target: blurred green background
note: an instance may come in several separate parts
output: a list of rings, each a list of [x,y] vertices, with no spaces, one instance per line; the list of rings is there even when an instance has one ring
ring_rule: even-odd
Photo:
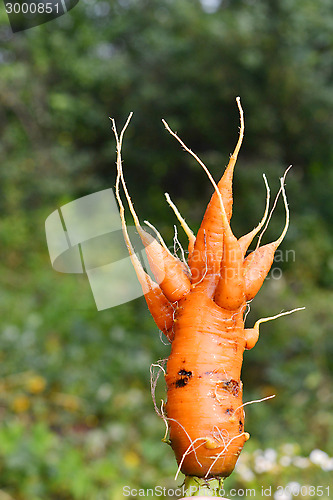
[[[193,230],[197,230],[213,188],[200,168],[165,131],[160,118],[165,118],[219,179],[236,142],[239,123],[235,97],[240,94],[245,113],[245,138],[235,173],[233,231],[239,236],[253,228],[261,217],[266,196],[261,173],[266,173],[274,195],[286,166],[294,164],[286,182],[292,222],[282,247],[282,260],[273,264],[278,280],[271,275],[252,304],[246,325],[251,326],[256,319],[303,305],[306,310],[261,326],[261,337],[254,350],[246,352],[243,368],[244,402],[274,394],[276,399],[246,407],[246,429],[251,435],[235,473],[225,482],[225,488],[255,488],[259,497],[262,487],[272,486],[272,497],[278,486],[303,485],[302,498],[314,496],[308,486],[330,486],[333,463],[333,337],[332,333],[333,311],[333,3],[329,0],[222,0],[81,0],[73,10],[55,21],[12,35],[5,11],[0,7],[0,166],[1,308],[0,354],[0,500],[102,500],[123,498],[123,487],[152,488],[159,485],[175,489],[183,480],[174,481],[176,465],[171,449],[161,442],[165,426],[154,412],[150,394],[149,364],[168,356],[169,347],[163,345],[143,298],[98,313],[85,275],[58,274],[51,268],[44,233],[45,218],[59,206],[83,196],[115,185],[115,146],[109,115],[121,126],[131,110],[135,113],[124,140],[123,155],[127,184],[140,216],[157,226],[170,246],[175,219],[163,196],[167,190]],[[284,224],[284,208],[278,204],[264,241],[276,238]],[[163,383],[158,389],[157,399],[165,397]],[[326,488],[321,498],[330,498]]]

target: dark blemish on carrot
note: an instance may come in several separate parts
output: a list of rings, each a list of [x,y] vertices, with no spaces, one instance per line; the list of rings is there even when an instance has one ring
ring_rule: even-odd
[[[185,378],[181,378],[177,380],[175,384],[176,388],[178,388],[185,387],[187,384],[189,380],[186,376]]]
[[[224,381],[219,384],[221,388],[227,391],[233,395],[233,396],[238,397],[239,393],[240,385],[240,383],[233,379],[229,379],[231,380]]]
[[[239,433],[242,433],[243,431],[243,423],[240,419],[239,421]]]
[[[227,408],[225,411],[226,414],[231,415],[232,415],[234,411],[233,408]]]
[[[187,371],[183,369],[182,369],[177,373],[181,376],[188,377],[188,378],[192,377],[192,373],[191,371]]]
[[[180,378],[176,381],[175,386],[178,388],[184,387],[188,384],[189,380],[192,376],[192,372],[191,371],[187,371],[183,369],[181,369],[178,373],[179,376],[180,374]]]

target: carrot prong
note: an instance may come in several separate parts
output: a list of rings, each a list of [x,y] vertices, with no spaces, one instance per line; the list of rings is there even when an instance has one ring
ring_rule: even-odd
[[[306,309],[304,308],[306,307],[301,307],[288,311],[282,312],[276,315],[259,319],[260,320],[257,320],[253,328],[244,329],[246,342],[245,349],[249,350],[253,348],[257,342],[259,337],[259,325],[262,323],[274,320],[280,317],[291,314],[298,311]]]
[[[135,255],[135,253],[128,234],[127,227],[124,215],[124,206],[121,199],[119,191],[120,179],[120,174],[119,163],[121,166],[121,155],[122,139],[125,131],[128,125],[133,113],[130,114],[127,120],[119,138],[116,126],[115,120],[112,118],[110,118],[112,122],[112,127],[115,137],[116,141],[117,159],[117,167],[116,190],[116,198],[119,206],[123,232],[126,245],[128,249],[130,256]]]
[[[218,184],[219,191],[220,191],[223,199],[224,205],[228,220],[230,221],[232,214],[233,197],[232,190],[232,184],[234,169],[238,156],[242,143],[244,135],[244,115],[239,96],[236,100],[239,111],[240,120],[240,124],[238,140],[234,151],[230,157],[228,164],[221,179]],[[213,196],[216,194],[214,192]]]
[[[298,311],[305,310],[305,307],[300,307],[288,311],[284,311],[276,315],[268,317],[262,318],[256,321],[254,328],[258,328],[259,330],[259,325],[262,323],[274,320],[283,316],[292,314],[293,313]]]
[[[205,273],[210,283],[212,275],[218,275],[223,252],[223,244],[224,232],[231,233],[229,222],[231,217],[232,207],[232,180],[234,168],[242,142],[244,134],[244,116],[239,96],[236,100],[240,116],[240,128],[238,141],[221,180],[216,184],[207,167],[193,151],[186,146],[176,133],[172,131],[166,122],[162,120],[166,128],[176,139],[186,151],[194,157],[206,173],[214,188],[214,192],[206,211],[195,241],[193,252],[190,252],[189,259],[189,263],[192,279],[192,284],[198,285],[202,280]]]
[[[243,251],[237,239],[230,230],[225,232],[223,255],[220,270],[220,277],[216,287],[214,298],[215,303],[221,307],[228,310],[237,310],[245,301],[244,271],[243,270]]]
[[[285,226],[280,236],[276,241],[275,244],[276,244],[276,248],[280,245],[284,238],[287,232],[289,225],[290,218],[290,214],[287,199],[284,185],[286,176],[291,167],[291,165],[290,165],[282,178],[280,178],[281,187],[282,195],[284,203],[286,214]]]
[[[118,174],[117,179],[120,178],[129,207],[131,213],[136,227],[140,237],[144,245],[151,270],[163,293],[170,302],[175,302],[181,299],[190,289],[190,283],[189,279],[184,271],[184,265],[163,246],[142,228],[127,188],[123,173],[121,157],[119,154],[119,161],[117,161],[117,168]],[[131,114],[128,119],[118,141],[118,149],[121,148],[122,140],[124,132],[130,120]],[[113,119],[112,121],[115,130],[115,123]],[[118,192],[119,190],[119,180],[118,182]]]
[[[182,227],[189,240],[188,248],[189,256],[192,253],[196,239],[194,234],[188,225],[185,220],[181,215],[178,209],[174,203],[172,201],[168,193],[165,193],[165,195],[167,202],[174,212]]]
[[[128,125],[132,115],[131,112],[119,137],[116,127],[115,120],[112,118],[112,126],[116,141],[117,157],[116,198],[119,206],[122,229],[126,246],[128,250],[133,267],[136,273],[149,309],[158,327],[167,337],[170,342],[174,339],[172,330],[174,310],[172,305],[164,295],[159,287],[144,270],[140,261],[135,253],[134,249],[130,240],[124,214],[124,206],[121,199],[119,189],[121,174],[121,151],[123,135]]]
[[[268,217],[266,221],[266,223],[258,239],[256,249],[259,248],[261,240],[267,228],[272,216],[278,201],[281,191],[283,195],[283,188],[282,183],[284,184],[286,176],[289,171],[292,167],[292,165],[290,165],[286,170],[282,178],[280,178],[280,188],[277,194],[273,204],[272,208]],[[285,192],[283,196],[286,210],[286,222],[288,221],[289,224],[289,211],[286,199]],[[284,233],[282,238],[280,242],[281,242],[288,228],[288,224],[286,224],[286,226],[283,233]]]
[[[155,226],[148,221],[144,219],[144,223],[154,231],[160,243],[167,253],[172,257],[174,257],[166,245],[160,233],[155,227]],[[182,262],[184,266],[184,271],[189,274],[190,272],[187,263],[185,259],[184,251],[179,242],[177,238],[178,246],[180,247],[182,254],[182,260],[179,262]],[[174,253],[177,259],[177,257],[176,252],[174,252]]]
[[[229,162],[221,179],[218,185],[220,191],[224,200],[224,204],[228,219],[230,221],[232,214],[233,197],[232,190],[232,181],[233,177],[234,169],[243,140],[245,127],[244,124],[244,115],[239,96],[236,100],[239,112],[240,120],[240,124],[238,140],[234,151],[230,157]]]
[[[228,309],[237,309],[243,303],[245,295],[243,259],[247,249],[254,237],[260,230],[265,223],[268,213],[269,207],[270,191],[268,183],[265,175],[263,175],[266,187],[266,205],[263,217],[258,226],[249,233],[238,240],[233,235],[231,229],[227,228],[224,237],[224,241],[223,258],[221,262],[220,278],[216,288],[214,300],[220,307]]]
[[[171,254],[163,239],[161,234],[160,233],[155,227],[155,226],[148,221],[146,220],[144,220],[144,223],[154,231],[157,237],[160,242],[160,243],[167,252]]]
[[[254,238],[262,228],[264,225],[268,215],[270,198],[270,190],[266,176],[263,173],[263,176],[266,188],[266,201],[265,210],[262,218],[258,225],[251,231],[245,235],[240,238],[239,238],[238,242],[241,247],[243,252],[243,256],[245,256],[247,250]]]
[[[192,284],[197,284],[202,281],[204,270],[204,266],[207,265],[207,272],[208,276],[217,274],[221,262],[222,252],[223,230],[229,227],[229,223],[224,206],[222,196],[214,179],[206,166],[198,156],[189,148],[185,144],[174,131],[173,132],[167,123],[164,119],[162,121],[166,129],[199,164],[205,172],[214,188],[216,194],[218,198],[219,210],[218,216],[214,215],[217,220],[218,231],[209,231],[206,227],[205,216],[198,233],[194,247],[194,249],[189,258],[189,264],[191,272]],[[204,232],[206,231],[206,245],[204,245]],[[213,235],[211,243],[210,238],[211,233]],[[213,223],[209,221],[210,226]]]
[[[280,181],[281,186],[277,196],[274,202],[273,207],[267,221],[264,229],[259,238],[259,242],[262,235],[266,228],[272,213],[276,205],[279,194],[282,193],[286,214],[285,224],[282,233],[278,239],[261,247],[258,247],[246,257],[243,264],[244,268],[246,299],[247,301],[253,299],[261,287],[273,263],[275,252],[283,240],[289,225],[289,209],[284,184],[285,177],[291,167],[289,167]]]
[[[238,154],[240,150],[242,143],[244,135],[244,115],[240,100],[240,99],[239,95],[236,99],[237,105],[239,110],[240,118],[240,129],[238,141],[236,145],[235,149],[230,159],[230,162],[233,168],[237,160]]]
[[[185,257],[185,253],[183,248],[179,240],[178,239],[177,227],[178,226],[174,225],[174,235],[173,239],[174,245],[174,254],[177,255],[177,246],[181,253],[181,260],[183,263],[187,271],[189,276],[190,276],[190,270]]]
[[[276,397],[276,395],[271,395],[263,398],[250,401],[248,401],[244,403],[238,407],[234,410],[234,415],[236,414],[239,409],[244,408],[244,407],[249,405],[263,402]]]
[[[189,148],[185,144],[175,132],[171,130],[171,129],[167,123],[163,118],[162,121],[166,129],[181,145],[200,165],[204,170],[212,184],[218,196],[220,203],[222,218],[224,225],[229,225],[227,220],[223,202],[221,194],[218,189],[217,185],[214,180],[211,174],[206,166],[198,156]]]

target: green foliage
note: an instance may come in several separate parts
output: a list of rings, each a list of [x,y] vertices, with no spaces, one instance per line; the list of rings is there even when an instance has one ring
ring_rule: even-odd
[[[174,488],[175,463],[171,450],[162,442],[164,423],[155,415],[149,392],[149,365],[168,354],[168,347],[162,345],[142,299],[98,314],[85,276],[58,274],[51,267],[45,242],[44,221],[54,209],[76,198],[115,185],[115,146],[108,115],[122,124],[131,110],[135,112],[124,142],[124,165],[127,182],[139,214],[159,227],[168,243],[172,242],[174,218],[163,197],[167,190],[192,228],[196,231],[211,193],[211,185],[197,164],[163,131],[163,117],[204,161],[218,180],[237,139],[238,121],[235,97],[240,94],[245,112],[245,140],[236,169],[233,229],[238,236],[255,226],[263,213],[265,193],[261,175],[265,171],[274,193],[278,188],[278,179],[288,164],[295,164],[286,181],[292,224],[268,280],[252,305],[246,324],[252,325],[256,319],[303,305],[307,310],[262,326],[259,344],[244,356],[244,401],[276,394],[276,399],[246,407],[247,429],[252,436],[243,453],[244,464],[224,485],[241,487],[282,486],[293,480],[303,484],[328,484],[329,471],[310,460],[306,468],[296,466],[295,456],[307,459],[315,448],[328,453],[333,449],[332,405],[333,343],[331,332],[333,288],[332,193],[333,132],[332,45],[332,3],[328,0],[288,0],[278,1],[224,0],[213,14],[204,10],[199,0],[168,0],[112,1],[82,0],[70,13],[42,26],[12,35],[4,12],[0,12],[0,157],[0,234],[1,258],[0,403],[0,489],[16,500],[98,500],[123,498],[122,486],[148,488],[158,484]],[[260,448],[276,450],[275,466],[259,473],[256,463]],[[283,206],[278,205],[264,240],[277,237],[283,224]],[[297,448],[288,466],[279,464],[288,443]],[[163,385],[157,391],[157,401],[165,397]]]

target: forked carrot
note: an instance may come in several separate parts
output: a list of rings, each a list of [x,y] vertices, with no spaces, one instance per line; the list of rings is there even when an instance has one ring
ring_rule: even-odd
[[[227,477],[232,471],[244,444],[250,437],[244,428],[244,406],[250,403],[242,404],[242,384],[240,377],[244,350],[253,348],[259,338],[259,323],[272,320],[300,309],[296,309],[258,320],[253,328],[245,329],[244,323],[248,301],[252,300],[259,290],[272,265],[275,252],[285,236],[289,223],[289,212],[284,185],[285,175],[281,180],[281,191],[286,212],[285,225],[279,238],[274,242],[258,247],[246,257],[247,250],[253,239],[270,219],[272,211],[268,217],[269,203],[269,187],[264,176],[267,192],[264,216],[258,226],[244,236],[238,239],[234,236],[230,224],[232,209],[232,180],[234,168],[244,135],[244,119],[240,99],[237,98],[241,124],[238,142],[220,183],[216,184],[207,168],[170,128],[163,119],[164,125],[188,153],[197,160],[212,182],[214,191],[196,238],[167,194],[167,200],[181,224],[189,239],[188,267],[180,260],[169,252],[157,230],[158,241],[142,229],[127,189],[123,174],[121,156],[122,139],[128,120],[119,138],[113,121],[117,144],[117,180],[116,189],[125,240],[135,269],[149,307],[155,321],[171,342],[171,352],[166,365],[165,378],[167,389],[167,403],[163,404],[160,414],[167,424],[169,438],[163,439],[171,444],[181,471],[186,475],[210,479]],[[124,215],[124,208],[118,191],[121,181],[127,201],[139,234],[146,248],[147,256],[156,282],[145,272],[135,254],[128,236]]]

